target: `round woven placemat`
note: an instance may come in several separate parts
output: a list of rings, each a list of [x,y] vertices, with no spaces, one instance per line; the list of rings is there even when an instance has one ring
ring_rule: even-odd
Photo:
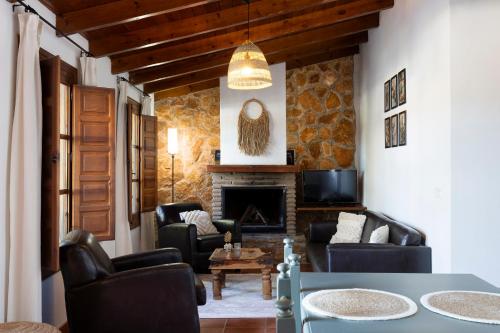
[[[439,291],[422,296],[420,302],[429,310],[442,315],[462,320],[483,323],[500,325],[500,294],[482,292],[468,291]]]
[[[22,322],[12,322],[10,323],[0,324],[0,333],[8,333],[6,332],[13,333],[61,333],[58,329],[50,325],[42,323]]]
[[[404,296],[379,290],[359,289],[334,289],[330,290],[323,290],[309,294],[304,298],[303,303],[304,308],[312,314],[325,317],[330,317],[349,320],[363,321],[370,320],[390,320],[408,317],[416,313],[418,309],[416,303]]]

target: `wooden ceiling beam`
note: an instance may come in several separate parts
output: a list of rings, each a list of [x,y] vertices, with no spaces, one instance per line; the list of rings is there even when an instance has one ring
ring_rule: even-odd
[[[308,56],[307,57],[293,60],[287,62],[287,70],[315,64],[344,57],[353,55],[359,53],[359,47],[354,47]],[[173,88],[155,92],[155,102],[172,97],[176,97],[212,88],[219,87],[220,78],[216,78]]]
[[[297,68],[302,63],[307,63],[314,60],[305,61],[307,59],[316,59],[320,54],[328,60],[330,56],[333,59],[338,58],[339,54],[342,56],[358,53],[359,49],[357,45],[346,48],[339,49],[336,45],[331,46],[328,42],[324,43],[319,43],[313,47],[311,46],[304,46],[291,49],[270,55],[267,60],[269,64],[274,64],[283,62],[287,62],[287,69]],[[180,86],[184,86],[199,82],[205,81],[222,77],[227,75],[228,66],[225,64],[223,65],[200,71],[187,74],[166,79],[145,84],[143,89],[149,93],[175,88]]]
[[[169,0],[165,1],[153,0],[119,0],[79,10],[68,12],[58,16],[57,15],[56,24],[59,29],[67,34],[78,33],[97,29],[141,19],[180,10],[213,2],[218,0]]]
[[[223,9],[219,11],[203,14],[152,26],[141,29],[134,30],[119,34],[108,35],[101,38],[90,41],[90,51],[97,56],[109,55],[160,44],[205,33],[212,32],[231,27],[247,23],[248,16],[247,7],[242,1],[242,5]],[[334,5],[340,4],[346,0],[266,0],[264,1],[257,1],[250,6],[250,21],[254,22],[296,11],[306,8],[331,3]]]
[[[229,33],[183,43],[178,43],[149,50],[111,57],[112,61],[112,70],[113,74],[130,71],[162,64],[169,62],[211,53],[233,48],[244,42],[247,34],[243,31]],[[379,12],[365,16],[359,17],[330,25],[329,32],[332,38],[339,37],[367,30],[379,26]],[[291,33],[314,28],[315,24],[303,26],[284,27],[283,29],[271,30],[267,30],[266,34],[259,34],[257,38],[253,40],[256,42],[274,39]],[[327,25],[326,22],[331,22],[330,18],[326,17],[316,19],[321,26]]]
[[[316,49],[323,47],[330,49],[339,49],[357,45],[368,41],[368,32],[366,31],[338,38],[333,38],[327,33],[319,33],[316,31],[310,31],[294,36],[283,37],[290,42],[285,44],[276,40],[267,41],[259,44],[259,45],[268,59],[272,54],[282,52],[286,49],[290,49],[293,52],[303,54],[307,53],[309,49]],[[223,65],[228,66],[233,50],[230,49],[214,53],[193,58],[186,59],[129,73],[129,79],[136,84],[151,82],[176,76],[190,73]]]

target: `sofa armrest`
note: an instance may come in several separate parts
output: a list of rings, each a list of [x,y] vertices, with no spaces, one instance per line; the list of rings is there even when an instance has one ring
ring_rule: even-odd
[[[431,248],[424,246],[400,246],[392,244],[330,244],[326,247],[329,272],[374,272],[397,273],[432,273],[432,267]]]
[[[182,262],[182,257],[181,253],[178,249],[174,248],[165,248],[147,252],[132,254],[124,256],[117,257],[112,259],[112,262],[117,272],[160,265],[174,263],[178,263]]]
[[[179,263],[132,270],[114,274],[108,277],[83,286],[66,291],[66,300],[69,326],[72,333],[137,332],[156,332],[160,331],[171,332],[196,333],[200,331],[194,284],[194,275],[190,265]]]
[[[194,254],[197,253],[197,247],[196,243],[197,233],[196,226],[192,224],[178,223],[174,223],[158,228],[158,240],[160,248],[171,247],[179,249],[182,255],[182,261],[187,263],[192,264]]]
[[[329,243],[330,239],[336,232],[337,222],[315,222],[309,224],[309,227],[306,233],[307,240],[310,242],[321,243]]]
[[[212,221],[212,222],[216,228],[220,233],[225,233],[228,231],[230,231],[233,237],[232,236],[232,241],[235,242],[241,242],[241,227],[239,221],[227,219],[221,219],[223,220],[218,220]]]

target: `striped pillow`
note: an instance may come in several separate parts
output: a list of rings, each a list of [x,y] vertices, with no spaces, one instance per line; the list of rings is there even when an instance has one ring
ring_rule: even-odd
[[[197,229],[197,235],[199,236],[211,234],[218,234],[217,230],[211,221],[210,216],[207,212],[199,210],[189,211],[179,213],[181,219],[187,224],[194,224]]]

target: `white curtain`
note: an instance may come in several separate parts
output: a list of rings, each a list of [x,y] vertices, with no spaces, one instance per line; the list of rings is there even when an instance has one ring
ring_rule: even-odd
[[[116,118],[116,163],[115,167],[116,181],[116,186],[115,239],[115,252],[116,256],[126,255],[132,253],[132,248],[131,233],[128,218],[128,193],[127,170],[127,87],[128,83],[122,80],[119,85],[119,89],[118,104]]]
[[[142,114],[147,115],[152,115],[151,108],[151,97],[143,95],[141,103],[142,103]]]
[[[97,80],[96,59],[85,55],[80,58],[80,62],[79,81],[81,85],[86,86],[97,86]]]
[[[42,321],[41,251],[41,233],[40,229],[41,207],[42,131],[42,104],[41,77],[39,61],[40,34],[42,26],[38,16],[26,13],[18,14],[20,37],[17,65],[16,90],[15,105],[11,136],[10,177],[9,196],[9,219],[10,237],[8,270],[9,270],[8,284],[7,321],[33,321],[38,322]]]

